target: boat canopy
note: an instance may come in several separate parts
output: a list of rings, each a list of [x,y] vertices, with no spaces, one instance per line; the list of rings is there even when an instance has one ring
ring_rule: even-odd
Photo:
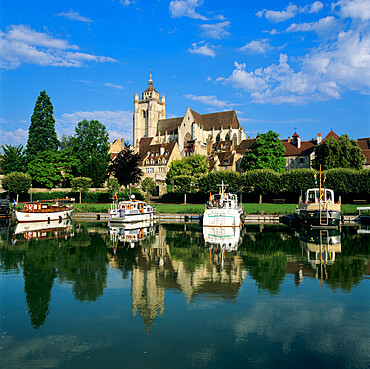
[[[334,201],[334,191],[330,189],[322,188],[320,194],[320,189],[318,188],[311,188],[313,189],[308,189],[306,192],[306,197],[305,195],[306,202],[313,203],[323,202],[328,203],[333,203]]]

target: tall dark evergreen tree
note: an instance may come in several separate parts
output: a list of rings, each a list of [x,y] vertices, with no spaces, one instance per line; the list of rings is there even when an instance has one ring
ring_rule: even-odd
[[[51,150],[52,151],[57,151],[59,143],[55,129],[55,121],[53,117],[53,106],[48,95],[46,93],[44,89],[40,94],[36,102],[33,113],[31,117],[31,124],[29,130],[26,152],[28,162],[30,161],[40,152]]]

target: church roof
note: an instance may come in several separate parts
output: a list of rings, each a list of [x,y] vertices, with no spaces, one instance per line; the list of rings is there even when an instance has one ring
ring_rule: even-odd
[[[229,129],[231,125],[232,129],[239,129],[240,125],[235,111],[229,111],[206,114],[202,115],[192,110],[190,110],[194,118],[198,124],[203,130],[210,131],[214,128],[216,130],[225,129]],[[166,132],[169,133],[174,130],[178,128],[182,122],[184,117],[180,117],[178,118],[162,119],[158,121],[158,133],[162,135]]]

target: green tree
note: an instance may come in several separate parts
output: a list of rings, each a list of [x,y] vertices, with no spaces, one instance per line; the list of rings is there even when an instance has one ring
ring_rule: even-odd
[[[283,156],[285,149],[280,140],[278,139],[279,135],[271,130],[265,134],[258,133],[255,141],[251,147],[250,151],[247,151],[244,156],[241,165],[241,170],[246,171],[257,169],[269,169],[273,170],[277,172],[284,172],[286,163],[285,159]]]
[[[4,154],[2,155],[0,164],[3,174],[8,174],[12,172],[26,172],[26,160],[23,145],[14,146],[10,145],[2,145],[2,147]]]
[[[72,148],[75,146],[75,137],[70,135],[67,135],[63,134],[60,140],[60,142],[59,146],[61,150]]]
[[[83,177],[76,177],[71,180],[71,184],[72,190],[79,192],[79,203],[81,203],[82,196],[82,192],[87,192],[90,187],[92,183],[92,182],[91,178]]]
[[[87,121],[86,119],[78,123],[75,129],[75,136],[72,142],[78,159],[80,160],[80,164],[78,168],[78,175],[84,177],[92,178],[92,185],[99,187],[104,183],[110,159],[108,152],[109,146],[108,142],[109,136],[105,126],[100,122],[96,120]]]
[[[73,176],[73,172],[78,165],[79,161],[74,154],[72,148],[56,152],[52,151],[47,151],[41,152],[35,156],[32,161],[28,164],[28,170],[36,184],[42,187],[52,188],[61,185],[68,185]]]
[[[47,151],[56,151],[59,145],[59,143],[55,129],[55,121],[53,117],[53,106],[45,90],[40,92],[40,94],[35,104],[34,111],[31,117],[31,124],[29,130],[26,150],[27,160],[30,161],[40,152]]]
[[[18,202],[19,197],[19,193],[27,193],[31,186],[32,180],[31,176],[27,173],[16,172],[12,172],[4,176],[2,180],[2,185],[3,189],[12,193],[15,193],[17,197],[16,201]]]
[[[107,183],[107,187],[109,191],[112,195],[120,190],[121,187],[117,179],[112,177],[108,179]]]
[[[156,191],[156,185],[155,181],[151,178],[149,177],[145,177],[141,184],[141,187],[144,193],[146,193],[149,197],[150,200],[150,196],[154,194]]]
[[[199,176],[183,175],[178,175],[172,179],[172,183],[174,188],[174,191],[180,193],[184,194],[184,204],[186,204],[186,194],[189,193],[194,193],[197,191],[198,187]]]
[[[126,187],[131,183],[135,184],[139,182],[143,174],[142,170],[139,167],[139,163],[140,157],[138,153],[134,153],[131,149],[126,148],[126,149],[120,152],[114,159],[109,166],[109,174],[111,174],[117,179],[120,184]]]
[[[342,135],[336,141],[334,138],[330,138],[320,143],[315,149],[315,158],[312,164],[315,169],[319,169],[321,164],[322,170],[337,168],[344,168],[361,169],[364,161],[364,157],[360,148],[355,140],[349,139],[348,135]]]
[[[197,154],[194,155],[185,157],[180,160],[173,160],[170,166],[169,170],[167,174],[166,181],[168,184],[172,184],[174,177],[181,175],[196,175],[207,174],[209,165],[207,161],[206,156]]]

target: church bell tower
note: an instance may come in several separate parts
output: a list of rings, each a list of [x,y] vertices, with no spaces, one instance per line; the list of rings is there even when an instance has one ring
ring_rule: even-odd
[[[158,119],[166,119],[165,108],[166,105],[164,95],[160,100],[159,93],[154,89],[153,84],[152,76],[150,73],[150,76],[147,89],[142,94],[142,98],[140,101],[137,92],[134,97],[133,131],[133,143],[134,147],[138,147],[141,137],[155,137],[157,133]]]

